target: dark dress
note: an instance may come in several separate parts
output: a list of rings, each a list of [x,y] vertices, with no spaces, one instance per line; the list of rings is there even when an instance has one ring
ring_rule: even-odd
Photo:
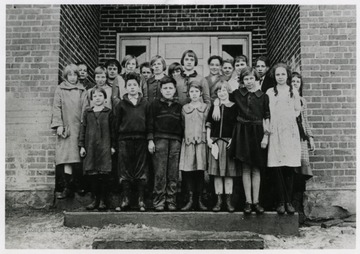
[[[113,131],[111,130],[113,118],[112,112],[109,108],[105,107],[102,111],[94,112],[92,108],[85,110],[84,116],[80,131],[79,144],[80,147],[84,147],[86,150],[86,156],[83,162],[84,173],[90,175],[97,174],[110,173],[112,168],[111,147],[115,147],[113,135]]]
[[[269,103],[268,95],[259,90],[255,92],[250,92],[245,88],[241,88],[234,91],[230,96],[230,100],[234,101],[237,107],[238,112],[237,117],[237,122],[233,133],[232,142],[230,149],[230,155],[240,161],[248,164],[252,166],[265,167],[267,160],[266,158],[267,150],[261,148],[261,142],[264,136],[263,119],[267,119],[270,118]]]

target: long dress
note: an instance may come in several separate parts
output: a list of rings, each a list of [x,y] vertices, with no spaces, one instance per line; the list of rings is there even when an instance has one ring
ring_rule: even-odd
[[[299,114],[301,109],[300,98],[298,93],[294,88],[293,93],[293,97],[291,97],[288,89],[278,89],[278,94],[275,96],[274,88],[269,88],[266,93],[269,97],[269,105],[271,118],[270,119],[270,132],[268,152],[268,158],[267,167],[280,167],[284,166],[289,167],[297,167],[301,166],[301,148],[299,130],[296,122],[296,118]]]

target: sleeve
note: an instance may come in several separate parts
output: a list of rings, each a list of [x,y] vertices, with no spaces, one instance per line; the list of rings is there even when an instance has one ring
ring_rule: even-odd
[[[270,119],[270,115],[269,100],[269,96],[266,94],[264,94],[263,110],[264,114],[264,119]]]
[[[86,111],[90,106],[88,92],[89,91],[86,90],[82,91],[81,96],[82,107],[81,116],[81,121],[83,121],[84,114]]]
[[[112,94],[111,98],[112,108],[115,108],[118,104],[120,101],[120,94],[119,81],[120,83],[119,78],[119,76],[117,76],[114,81],[112,85],[112,91],[111,95]]]
[[[141,76],[141,85],[143,97],[147,102],[148,100],[148,88],[147,83],[144,77]]]
[[[300,97],[298,91],[295,89],[293,89],[293,95],[294,103],[295,117],[299,116],[302,108],[301,105]]]
[[[155,109],[155,104],[156,100],[155,100],[150,104],[149,109],[149,111],[147,115],[148,120],[147,129],[147,140],[153,140],[154,138],[154,115],[156,110]]]
[[[111,147],[113,148],[117,147],[116,146],[115,131],[114,126],[114,114],[112,109],[109,114],[109,123],[110,137],[111,141],[110,139]]]
[[[80,147],[85,147],[85,137],[87,125],[88,111],[85,111],[84,113],[82,122],[81,122],[79,138],[78,143],[79,148]]]
[[[301,112],[302,116],[302,122],[303,126],[306,136],[311,137],[313,137],[313,135],[312,131],[308,122],[307,115],[308,117],[307,110],[307,104],[305,99],[303,98],[301,98],[301,102],[303,103]]]
[[[181,113],[182,121],[182,128],[185,132],[185,112],[184,107],[183,105]]]
[[[211,104],[210,93],[209,86],[207,80],[204,78],[202,78],[201,82],[203,90],[203,95],[202,95],[204,103],[207,103],[205,104],[209,105]]]
[[[54,98],[53,106],[52,111],[51,123],[51,127],[52,129],[56,129],[57,127],[62,126],[64,125],[63,121],[62,112],[62,103],[61,88],[58,86],[55,91]]]
[[[118,103],[114,109],[113,114],[113,128],[112,126],[113,132],[113,136],[116,143],[118,139],[118,132],[121,121],[122,114],[121,111],[121,103]]]
[[[212,116],[214,108],[213,104],[210,108],[209,112],[206,119],[206,125],[205,123],[206,128],[210,128],[210,130],[213,123],[213,119]]]

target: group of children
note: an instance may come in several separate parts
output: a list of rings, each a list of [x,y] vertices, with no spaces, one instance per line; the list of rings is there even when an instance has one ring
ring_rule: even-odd
[[[295,210],[292,204],[293,178],[295,172],[311,178],[312,174],[309,164],[308,145],[314,150],[314,140],[307,120],[305,102],[302,96],[302,76],[298,73],[292,73],[287,65],[280,63],[275,65],[269,74],[269,62],[264,56],[256,60],[255,68],[249,67],[246,56],[240,55],[233,60],[224,60],[219,56],[211,56],[208,60],[210,74],[204,78],[195,71],[199,59],[194,51],[188,50],[183,53],[180,63],[174,63],[167,68],[164,58],[155,55],[149,62],[140,65],[139,73],[135,72],[139,65],[135,56],[126,55],[121,64],[113,58],[94,70],[96,86],[86,83],[87,67],[83,64],[66,66],[63,72],[64,81],[56,88],[51,128],[55,128],[58,136],[56,148],[56,164],[64,167],[65,179],[71,179],[73,165],[82,162],[84,174],[88,177],[94,199],[87,209],[108,209],[107,199],[109,178],[112,171],[116,167],[119,183],[122,187],[122,199],[114,210],[119,211],[126,210],[130,205],[131,190],[134,184],[138,191],[137,202],[140,211],[145,211],[144,193],[149,174],[149,167],[154,173],[153,206],[156,211],[174,211],[178,209],[176,196],[180,176],[187,194],[186,204],[180,210],[208,210],[203,201],[204,178],[206,174],[213,176],[217,204],[211,209],[216,212],[221,210],[224,203],[228,212],[234,212],[232,198],[234,178],[242,176],[245,198],[244,213],[249,214],[253,211],[260,215],[265,211],[259,201],[261,174],[263,170],[273,172],[278,198],[277,212],[293,214]],[[64,189],[56,198],[65,198],[71,195],[71,189],[66,184]]]

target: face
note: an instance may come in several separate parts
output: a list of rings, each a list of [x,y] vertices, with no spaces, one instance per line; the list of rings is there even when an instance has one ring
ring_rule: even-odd
[[[255,84],[256,79],[254,75],[252,74],[245,76],[243,79],[244,84],[247,89],[250,90],[254,88],[256,83]]]
[[[218,97],[221,101],[225,101],[229,98],[229,94],[228,91],[225,86],[222,86],[221,89],[220,88],[217,92]]]
[[[261,77],[263,77],[266,73],[268,71],[268,67],[266,65],[264,61],[257,61],[255,69],[256,69],[260,76]]]
[[[126,89],[129,95],[133,96],[138,94],[139,92],[139,85],[137,81],[133,79],[129,80],[128,79]]]
[[[150,68],[144,67],[143,67],[141,71],[142,76],[147,80],[148,79],[152,76],[152,73]]]
[[[241,70],[247,66],[245,62],[241,60],[235,63],[235,69],[238,75],[239,73],[240,75]]]
[[[184,69],[187,71],[190,71],[194,69],[195,65],[195,58],[186,54],[183,61],[184,65]]]
[[[107,80],[105,72],[98,74],[95,75],[95,79],[96,83],[98,86],[103,86],[106,82],[106,78]]]
[[[117,77],[118,73],[118,69],[116,65],[109,65],[107,68],[108,78],[111,79],[115,79]]]
[[[136,67],[136,60],[134,59],[129,60],[126,64],[126,70],[127,72],[131,72],[135,71]]]
[[[82,80],[86,79],[88,75],[87,68],[87,66],[85,65],[79,65],[78,67],[79,75],[79,79]]]
[[[73,84],[73,85],[77,83],[78,79],[78,75],[73,71],[72,71],[68,73],[67,77],[67,81],[71,84]]]
[[[189,91],[189,96],[192,102],[196,102],[199,101],[199,100],[201,96],[201,92],[198,88],[192,87],[191,87]]]
[[[286,69],[282,67],[278,67],[275,71],[275,78],[278,85],[286,85],[287,78],[288,78]]]
[[[174,77],[182,75],[181,74],[181,70],[180,69],[176,69],[176,71],[175,69],[172,75],[174,76],[172,77]]]
[[[292,86],[298,90],[299,91],[301,84],[301,80],[300,78],[295,76],[295,77],[292,78]]]
[[[104,94],[98,91],[96,91],[93,93],[92,100],[96,106],[100,106],[103,105],[103,104],[105,100]]]
[[[153,70],[155,75],[161,74],[163,71],[163,65],[161,60],[159,59],[158,59],[152,64],[152,68]]]
[[[232,74],[234,69],[232,65],[231,64],[226,62],[223,66],[222,69],[223,74],[227,77],[230,77]]]
[[[171,99],[173,98],[176,91],[175,87],[173,83],[165,83],[167,84],[163,84],[160,90],[162,95],[163,95],[163,97],[167,99]]]
[[[210,61],[209,67],[210,73],[213,75],[219,75],[221,69],[221,65],[219,60],[218,59],[214,59]]]

